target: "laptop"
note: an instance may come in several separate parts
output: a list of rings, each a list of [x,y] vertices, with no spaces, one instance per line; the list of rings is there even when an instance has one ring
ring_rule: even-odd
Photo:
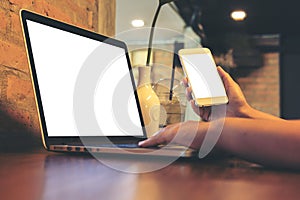
[[[195,155],[195,151],[185,147],[164,147],[142,148],[138,147],[138,142],[147,138],[143,120],[126,44],[121,41],[111,38],[80,28],[22,9],[20,13],[34,91],[39,118],[43,144],[46,149],[51,151],[72,152],[87,152],[109,154],[122,154],[160,156],[183,157],[189,157]]]

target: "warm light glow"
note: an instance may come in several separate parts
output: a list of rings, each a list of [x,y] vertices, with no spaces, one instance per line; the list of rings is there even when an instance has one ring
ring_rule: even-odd
[[[134,19],[136,20],[132,20],[131,23],[133,27],[143,27],[144,25],[144,21],[139,19]]]
[[[247,16],[245,11],[241,10],[236,10],[238,11],[233,11],[231,14],[232,19],[236,21],[243,21],[246,17]]]

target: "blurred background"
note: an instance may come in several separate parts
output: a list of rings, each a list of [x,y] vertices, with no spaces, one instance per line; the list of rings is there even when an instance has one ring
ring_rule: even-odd
[[[158,18],[157,28],[165,28],[177,32],[177,34],[172,32],[164,34],[159,32],[154,36],[154,43],[163,49],[173,49],[175,53],[182,46],[186,48],[197,46],[197,41],[202,46],[210,48],[214,55],[216,62],[227,70],[241,86],[249,103],[257,109],[274,115],[286,118],[298,118],[300,114],[298,103],[300,99],[299,93],[300,89],[298,78],[299,71],[298,62],[300,22],[300,14],[297,9],[300,5],[297,1],[263,0],[250,1],[230,0],[226,1],[218,0],[178,0],[164,5]],[[143,22],[143,27],[149,27],[151,23],[158,1],[152,1],[116,0],[116,35],[133,29],[131,22],[137,19]],[[154,51],[153,58],[153,63],[163,63],[168,66],[173,66],[173,57],[164,51]],[[142,34],[145,38],[137,37],[132,33],[132,37],[119,37],[132,45],[147,43],[147,34]],[[168,45],[172,47],[163,47]]]

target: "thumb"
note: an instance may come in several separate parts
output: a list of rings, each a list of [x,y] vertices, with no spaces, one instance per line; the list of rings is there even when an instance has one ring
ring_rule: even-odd
[[[223,70],[219,65],[217,68],[217,69],[220,76],[224,84],[224,85],[226,88],[230,86],[234,81],[228,73]]]

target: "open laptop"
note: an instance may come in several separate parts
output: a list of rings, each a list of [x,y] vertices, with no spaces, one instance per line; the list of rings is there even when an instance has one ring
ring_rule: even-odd
[[[141,148],[137,145],[139,141],[146,139],[146,134],[128,54],[126,44],[120,41],[49,18],[23,9],[20,13],[30,66],[31,74],[39,117],[42,136],[44,147],[48,150],[74,152],[90,152],[124,154],[166,156],[180,156],[187,157],[195,155],[194,151],[185,147],[147,148]]]

